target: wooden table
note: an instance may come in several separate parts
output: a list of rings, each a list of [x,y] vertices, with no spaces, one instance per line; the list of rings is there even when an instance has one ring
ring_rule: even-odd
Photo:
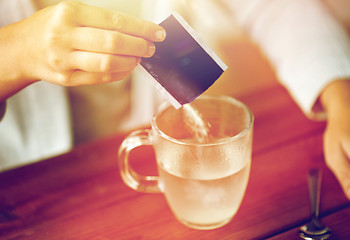
[[[203,231],[190,229],[179,223],[172,214],[162,194],[148,194],[136,192],[125,186],[120,177],[117,165],[117,148],[125,136],[118,135],[79,146],[69,153],[0,174],[0,239],[33,239],[37,240],[60,239],[87,239],[96,240],[119,239],[172,239],[211,239],[297,239],[297,229],[308,220],[310,215],[309,199],[306,176],[310,168],[317,167],[323,169],[323,179],[320,214],[323,222],[333,230],[333,239],[350,239],[350,204],[344,196],[338,183],[333,175],[325,166],[322,147],[322,136],[326,123],[312,122],[305,117],[283,88],[277,84],[273,84],[239,98],[251,108],[255,115],[253,154],[251,174],[245,197],[237,214],[229,224],[216,230]],[[142,173],[155,173],[155,167],[152,149],[145,147],[134,150],[132,156],[134,167]]]

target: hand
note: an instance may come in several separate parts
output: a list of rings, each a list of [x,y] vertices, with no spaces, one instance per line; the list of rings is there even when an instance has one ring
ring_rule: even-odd
[[[332,83],[325,89],[321,96],[321,102],[327,112],[327,126],[324,135],[324,148],[325,158],[327,165],[333,172],[337,178],[346,196],[350,201],[350,80],[340,80]]]
[[[125,14],[87,5],[78,2],[68,1],[62,2],[55,6],[49,7],[37,12],[28,18],[24,20],[1,29],[0,36],[0,50],[4,50],[1,46],[6,47],[6,62],[2,62],[6,67],[1,68],[0,87],[6,86],[8,91],[15,90],[38,80],[44,80],[56,84],[68,86],[104,83],[125,78],[135,67],[141,61],[141,57],[151,57],[155,51],[154,41],[162,41],[165,37],[165,32],[163,28],[156,24],[132,17]],[[5,77],[8,72],[8,78]]]

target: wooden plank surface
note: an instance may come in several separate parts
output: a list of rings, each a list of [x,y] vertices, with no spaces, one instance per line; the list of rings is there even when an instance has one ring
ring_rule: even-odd
[[[340,208],[339,210],[322,217],[322,223],[327,226],[332,230],[332,234],[330,238],[328,239],[333,240],[344,240],[349,239],[350,233],[350,229],[349,225],[350,219],[350,207],[346,207],[344,208]],[[278,240],[291,239],[295,239],[295,237],[301,225],[297,227],[276,235],[268,239],[271,240]]]

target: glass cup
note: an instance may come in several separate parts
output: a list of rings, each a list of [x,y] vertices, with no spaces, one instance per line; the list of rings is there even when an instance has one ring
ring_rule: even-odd
[[[148,192],[163,192],[172,211],[179,221],[189,227],[196,229],[213,229],[223,226],[231,220],[239,208],[246,189],[249,177],[252,151],[253,115],[246,105],[235,99],[225,96],[205,95],[198,98],[193,102],[177,110],[168,104],[162,106],[151,122],[151,129],[139,130],[134,132],[125,139],[120,147],[118,160],[121,176],[126,185],[137,191]],[[131,150],[142,145],[152,145],[154,149],[157,163],[159,176],[141,176],[130,167],[128,157]]]

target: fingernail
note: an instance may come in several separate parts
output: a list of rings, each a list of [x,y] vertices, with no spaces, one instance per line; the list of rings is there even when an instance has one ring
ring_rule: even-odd
[[[154,45],[150,45],[148,51],[148,55],[149,57],[153,56],[153,55],[155,52],[155,46]]]
[[[161,41],[165,39],[166,34],[165,30],[161,29],[163,30],[158,30],[155,35],[156,35],[156,39]]]

